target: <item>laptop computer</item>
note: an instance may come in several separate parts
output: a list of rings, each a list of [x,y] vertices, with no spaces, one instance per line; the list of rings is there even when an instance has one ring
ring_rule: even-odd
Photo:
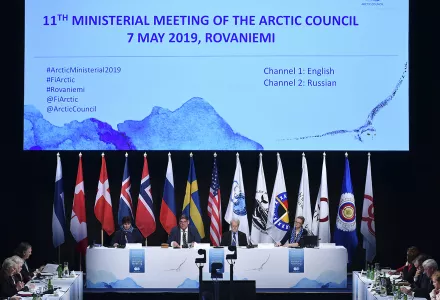
[[[309,248],[313,248],[318,246],[318,236],[314,236],[306,235],[308,236],[303,236],[301,237],[300,246],[302,247]]]

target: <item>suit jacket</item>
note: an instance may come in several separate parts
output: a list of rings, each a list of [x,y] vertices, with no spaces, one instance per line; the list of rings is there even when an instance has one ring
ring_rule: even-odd
[[[428,299],[430,298],[429,294],[434,288],[430,276],[429,278],[426,274],[422,274],[418,280],[415,284],[415,286],[412,290],[414,293],[414,297],[420,297]]]
[[[25,261],[22,267],[21,273],[23,280],[24,283],[26,283],[31,280],[34,275],[33,273],[35,270],[29,268],[26,262],[27,261]]]
[[[11,276],[8,276],[4,270],[0,270],[0,297],[4,298],[11,297],[16,294],[18,292],[14,283]]]
[[[412,264],[405,266],[402,271],[403,273],[403,280],[404,280],[410,283],[410,284],[414,283],[414,277],[416,273],[417,270],[416,267]]]
[[[290,241],[291,236],[292,232],[293,231],[295,227],[292,224],[289,229],[281,241],[280,240],[281,245],[283,245],[287,242]],[[305,229],[303,229],[303,233],[302,236],[304,236],[308,235],[308,231]],[[302,246],[302,241],[300,236],[300,240],[299,245]]]
[[[143,238],[140,232],[137,228],[133,228],[133,232],[128,232],[126,233],[128,242],[131,243],[141,243],[143,242]],[[117,230],[119,231],[116,231],[112,239],[112,244],[111,242],[112,247],[116,242],[120,245],[124,245],[126,244],[125,235],[123,231],[121,230]]]
[[[230,246],[232,242],[232,231],[228,231],[228,232],[223,233],[221,241],[221,246]],[[240,231],[238,231],[238,240],[239,246],[247,246],[248,244],[248,242],[246,234]]]
[[[179,226],[175,226],[171,231],[168,238],[167,242],[171,247],[171,242],[174,241],[178,243],[181,247],[181,230]],[[188,226],[188,230],[187,243],[189,244],[193,242],[201,243],[201,238],[196,228],[192,226]]]

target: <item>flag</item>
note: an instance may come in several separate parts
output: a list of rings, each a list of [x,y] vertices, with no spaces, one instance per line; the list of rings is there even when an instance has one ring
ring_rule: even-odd
[[[194,225],[202,239],[205,237],[204,227],[203,220],[201,214],[201,210],[200,201],[198,193],[198,188],[196,176],[195,169],[194,161],[191,152],[190,159],[190,168],[187,183],[185,196],[183,204],[183,214],[189,217],[190,223]]]
[[[53,211],[52,225],[53,237],[53,244],[55,248],[59,246],[64,243],[65,239],[64,235],[65,233],[65,223],[66,223],[65,219],[64,198],[61,161],[59,153],[57,153],[57,162],[55,184],[54,198]]]
[[[209,195],[208,206],[208,215],[211,221],[210,228],[210,239],[213,246],[220,246],[221,239],[222,235],[222,223],[221,218],[222,214],[221,205],[221,197],[219,181],[218,174],[218,169],[216,161],[216,154],[214,154],[214,161],[212,173],[212,178]]]
[[[144,154],[144,160],[140,190],[136,214],[136,224],[138,228],[142,234],[145,238],[152,234],[156,229],[156,223],[154,214],[153,209],[153,200],[151,191],[151,187],[147,160],[145,152]]]
[[[102,162],[98,187],[95,203],[94,211],[96,217],[102,225],[102,229],[110,236],[115,230],[112,208],[112,204],[110,194],[109,184],[107,172],[106,163],[104,153],[102,153]]]
[[[128,154],[126,153],[125,163],[123,177],[122,181],[121,192],[119,201],[118,216],[118,225],[123,226],[122,219],[127,216],[131,217],[132,221],[132,224],[135,224],[133,213],[133,203],[130,192],[131,187],[131,183],[128,168]]]
[[[162,201],[160,213],[160,221],[163,227],[169,235],[173,227],[177,227],[176,214],[176,208],[174,196],[174,185],[172,163],[171,159],[171,155],[169,152],[168,157],[168,164],[167,168]]]
[[[72,235],[77,243],[76,250],[84,255],[85,255],[88,244],[87,231],[86,214],[85,197],[83,176],[82,163],[82,155],[80,152],[79,157],[79,161],[73,202],[72,209],[72,214],[70,224],[70,228]]]
[[[363,248],[366,249],[366,259],[368,262],[372,262],[376,254],[376,245],[375,230],[374,207],[372,181],[371,173],[370,154],[368,154],[368,161],[366,178],[364,198],[362,215],[361,232],[363,236]]]
[[[303,227],[312,235],[312,218],[310,198],[310,194],[309,183],[307,163],[304,152],[302,155],[302,175],[298,195],[296,211],[295,218],[302,215],[305,219]]]
[[[249,239],[249,227],[247,215],[245,199],[245,195],[242,172],[241,166],[239,158],[239,154],[237,152],[236,159],[236,168],[232,186],[231,192],[227,209],[224,219],[230,224],[232,220],[236,219],[240,221],[239,230],[240,231],[246,234],[246,238]]]
[[[266,230],[267,222],[269,207],[269,202],[264,172],[262,159],[262,155],[260,152],[259,163],[259,170],[257,180],[255,202],[254,212],[252,218],[251,244],[266,243],[273,242],[272,238],[268,235]]]
[[[331,239],[330,230],[329,207],[327,181],[326,160],[324,152],[323,157],[323,161],[321,179],[321,183],[318,194],[316,202],[314,214],[313,218],[312,229],[313,234],[318,236],[320,243],[329,243]]]
[[[277,172],[274,186],[269,208],[267,226],[267,232],[275,242],[280,242],[290,228],[289,221],[288,198],[281,159],[279,153],[277,153]]]
[[[351,263],[352,257],[358,243],[356,231],[356,210],[351,179],[348,156],[346,153],[345,164],[345,168],[342,186],[341,196],[338,211],[334,236],[334,242],[338,245],[344,246],[347,250],[348,254],[348,263]]]

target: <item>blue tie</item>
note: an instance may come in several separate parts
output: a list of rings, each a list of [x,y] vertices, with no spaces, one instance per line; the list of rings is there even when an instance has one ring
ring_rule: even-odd
[[[236,232],[233,233],[232,246],[236,246]]]

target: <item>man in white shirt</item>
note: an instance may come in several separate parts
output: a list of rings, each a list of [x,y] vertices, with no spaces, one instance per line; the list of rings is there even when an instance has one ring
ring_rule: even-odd
[[[194,245],[194,242],[200,243],[201,239],[199,234],[195,228],[189,224],[189,219],[186,215],[182,214],[179,220],[179,224],[171,230],[167,243],[172,247],[177,248],[187,248]]]

